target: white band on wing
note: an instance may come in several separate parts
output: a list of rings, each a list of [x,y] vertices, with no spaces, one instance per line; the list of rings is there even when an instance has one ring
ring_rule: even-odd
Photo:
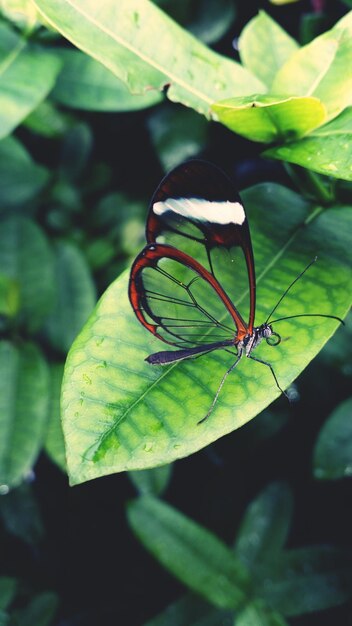
[[[245,220],[245,214],[243,206],[239,202],[221,201],[211,201],[199,198],[168,198],[167,200],[154,203],[153,210],[156,215],[162,215],[167,212],[170,211],[187,218],[202,222],[210,222],[223,225],[231,223],[241,225]]]

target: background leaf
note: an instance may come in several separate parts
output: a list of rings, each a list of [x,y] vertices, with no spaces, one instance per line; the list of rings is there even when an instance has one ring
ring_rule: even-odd
[[[352,12],[346,15],[330,30],[295,52],[278,72],[272,85],[272,89],[274,93],[303,96],[303,95],[316,96],[326,107],[328,119],[332,119],[346,107],[352,105],[352,78],[348,73],[346,77],[346,68],[352,64]]]
[[[54,296],[54,280],[52,255],[47,241],[43,232],[33,221],[20,216],[2,220],[0,226],[0,265],[5,276],[17,282],[19,289],[19,323],[24,325],[31,332],[37,330],[53,304]]]
[[[237,63],[212,51],[180,27],[148,0],[120,0],[118,4],[113,0],[106,0],[98,12],[95,0],[35,0],[35,4],[51,25],[78,47],[108,67],[134,93],[145,93],[146,89],[155,89],[160,90],[168,86],[167,95],[173,102],[180,102],[205,114],[209,114],[209,106],[213,101],[233,95],[242,95],[265,91],[261,81]],[[147,31],[144,24],[148,24]]]
[[[131,502],[128,508],[128,519],[134,531],[142,542],[165,567],[192,589],[199,593],[216,606],[223,608],[235,608],[242,604],[248,592],[248,579],[246,571],[227,547],[214,535],[166,504],[154,498],[146,496]]]
[[[258,15],[251,20],[243,29],[239,39],[239,50],[242,63],[248,69],[270,88],[276,74],[281,67],[291,56],[298,48],[296,41],[276,22],[265,11],[260,11]]]
[[[30,112],[36,108],[52,89],[61,65],[59,59],[52,53],[42,49],[36,48],[9,28],[5,23],[0,22],[0,138],[4,137],[17,127]]]
[[[160,496],[165,490],[170,480],[172,471],[172,464],[161,466],[147,470],[129,471],[129,477],[139,493],[142,495],[151,495]]]
[[[263,601],[258,600],[247,605],[245,609],[241,612],[236,619],[235,617],[234,626],[288,626],[287,622],[281,615],[271,608],[265,605]]]
[[[100,63],[77,50],[64,49],[56,51],[63,64],[63,68],[59,75],[57,82],[52,94],[54,100],[71,108],[96,111],[132,111],[147,108],[163,100],[163,94],[155,90],[147,91],[141,95],[132,94],[123,83],[110,71]]]
[[[296,142],[292,142],[281,146],[275,147],[265,151],[264,155],[275,158],[294,163],[325,175],[352,181],[352,107],[349,107],[335,119],[329,123],[313,131],[311,135]]]
[[[0,400],[1,404],[0,417],[0,487],[5,494],[8,489],[21,483],[31,470],[39,452],[43,441],[48,403],[48,373],[47,366],[37,347],[33,344],[27,343],[18,348],[6,341],[1,341],[0,346]]]
[[[50,458],[66,473],[66,461],[64,440],[61,422],[60,409],[60,396],[64,365],[61,363],[53,363],[50,367],[50,392],[47,429],[45,443],[45,449]]]
[[[61,352],[66,352],[94,307],[95,301],[95,288],[88,267],[82,254],[77,247],[68,242],[60,241],[56,243],[55,252],[54,284],[56,293],[54,306],[52,311],[46,320],[45,333],[52,346]]]
[[[24,206],[39,195],[49,180],[49,173],[47,169],[36,164],[22,144],[15,137],[9,137],[0,141],[0,174],[1,200],[0,213],[6,209],[13,209],[19,206]]]
[[[160,344],[135,320],[127,298],[127,278],[126,274],[110,286],[71,349],[65,368],[62,403],[64,432],[66,440],[68,466],[72,483],[81,482],[108,473],[130,469],[140,469],[164,464],[198,450],[242,425],[259,413],[279,395],[268,368],[244,359],[223,389],[216,407],[206,424],[199,426],[198,421],[209,409],[221,377],[231,363],[228,355],[219,351],[195,361],[186,361],[167,368],[151,367],[143,361],[147,355],[160,349]],[[287,296],[280,306],[279,316],[321,312],[344,316],[350,304],[348,254],[352,215],[348,209],[335,208],[315,214],[315,219],[307,218],[308,205],[294,193],[283,187],[267,184],[254,187],[242,194],[251,224],[258,279],[258,322],[264,320],[285,289],[317,254],[320,259]],[[278,329],[284,338],[291,337],[275,349],[263,344],[258,349],[258,356],[271,362],[283,387],[287,387],[318,352],[338,326],[336,321],[311,318],[282,321]]]
[[[211,108],[216,113],[218,120],[233,131],[252,140],[269,143],[275,140],[283,140],[304,135],[324,122],[326,115],[325,109],[321,102],[316,98],[307,97],[303,98],[282,98],[266,95],[252,97],[232,98],[215,103]]]
[[[349,398],[335,409],[324,424],[320,432],[315,446],[313,464],[315,477],[323,479],[334,479],[352,476],[352,398]]]

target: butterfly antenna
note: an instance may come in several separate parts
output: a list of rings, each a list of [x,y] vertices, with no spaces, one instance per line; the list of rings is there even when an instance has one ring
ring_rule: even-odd
[[[318,257],[316,256],[291,283],[284,292],[281,296],[269,315],[265,322],[265,324],[267,324],[275,311],[278,307],[284,298],[293,286],[305,273],[317,260]],[[278,321],[280,320],[276,320],[274,321]],[[282,319],[284,318],[279,318]]]

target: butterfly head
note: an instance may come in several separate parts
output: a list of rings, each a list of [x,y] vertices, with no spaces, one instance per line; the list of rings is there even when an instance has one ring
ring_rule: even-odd
[[[278,333],[274,332],[271,325],[266,323],[264,323],[258,329],[260,337],[265,339],[268,345],[273,346],[274,346],[278,345],[281,341],[281,337]]]

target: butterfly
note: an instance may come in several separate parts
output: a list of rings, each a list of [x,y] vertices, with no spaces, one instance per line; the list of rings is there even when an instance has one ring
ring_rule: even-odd
[[[235,355],[235,359],[223,376],[208,412],[198,423],[205,421],[211,413],[227,377],[245,356],[268,367],[280,392],[287,395],[280,385],[272,365],[252,353],[264,339],[271,346],[279,345],[281,338],[273,329],[273,324],[281,320],[304,315],[291,316],[268,322],[288,291],[316,259],[309,264],[284,292],[264,323],[255,327],[256,295],[256,282],[254,258],[248,221],[243,204],[231,180],[216,166],[203,160],[192,160],[178,166],[164,177],[152,198],[147,219],[146,230],[147,244],[136,258],[131,269],[129,284],[129,298],[134,312],[140,323],[157,338],[176,349],[159,351],[144,359],[151,365],[166,365],[203,355],[221,349]],[[246,311],[240,312],[234,297],[246,291],[249,296]],[[340,320],[335,316],[321,315]]]

